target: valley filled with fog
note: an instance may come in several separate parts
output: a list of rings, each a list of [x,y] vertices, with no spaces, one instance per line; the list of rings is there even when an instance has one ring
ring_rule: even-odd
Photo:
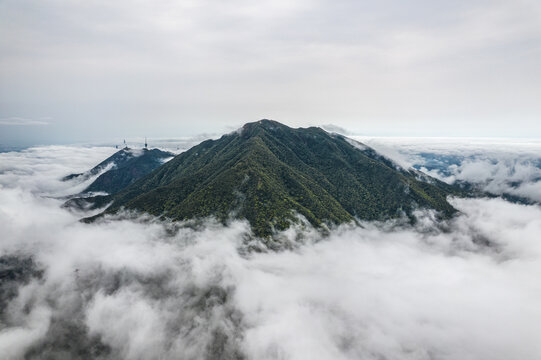
[[[433,212],[418,208],[416,225],[399,220],[338,226],[325,235],[304,222],[275,236],[279,250],[270,250],[267,242],[251,237],[249,223],[232,219],[226,226],[210,218],[197,225],[161,221],[144,214],[123,214],[86,225],[78,219],[94,214],[67,210],[62,206],[67,196],[81,192],[94,179],[61,181],[63,176],[88,170],[117,150],[111,147],[47,146],[0,154],[0,355],[7,359],[359,359],[483,359],[541,359],[541,281],[541,206],[541,143],[532,142],[461,141],[358,138],[402,166],[416,168],[449,183],[460,182],[486,192],[487,197],[449,200],[460,213],[450,220],[439,221]]]

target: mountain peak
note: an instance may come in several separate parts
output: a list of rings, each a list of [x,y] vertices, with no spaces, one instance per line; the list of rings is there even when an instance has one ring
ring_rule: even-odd
[[[320,127],[297,128],[293,128],[274,120],[266,119],[262,119],[258,121],[247,123],[236,132],[243,138],[246,139],[257,136],[262,136],[267,135],[273,137],[290,137],[292,136],[299,139],[308,137],[315,138],[320,136],[331,135]]]
[[[247,123],[242,127],[259,126],[267,129],[282,128],[289,128],[289,127],[277,121],[270,119],[263,119],[253,122]]]
[[[262,120],[247,123],[240,128],[240,134],[244,137],[250,137],[258,134],[262,131],[290,130],[293,129],[277,121],[273,120],[265,119],[260,119]]]

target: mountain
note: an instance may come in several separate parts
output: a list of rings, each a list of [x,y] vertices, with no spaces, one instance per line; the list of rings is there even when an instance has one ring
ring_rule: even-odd
[[[284,229],[297,220],[296,214],[300,214],[316,227],[326,223],[337,224],[361,219],[368,220],[382,220],[411,214],[418,207],[437,210],[442,216],[449,217],[456,211],[446,200],[447,195],[461,195],[460,190],[417,171],[404,169],[380,155],[371,148],[340,135],[332,134],[315,127],[294,129],[272,120],[263,120],[247,124],[237,131],[215,140],[207,140],[176,157],[115,195],[96,199],[101,204],[112,202],[106,213],[113,213],[122,208],[138,210],[178,220],[203,217],[212,215],[224,221],[231,216],[248,220],[257,236],[269,236],[274,229]]]
[[[163,164],[165,160],[175,156],[175,154],[155,149],[145,149],[138,150],[127,148],[120,150],[87,172],[78,174],[72,174],[65,177],[65,181],[77,178],[84,180],[102,173],[98,178],[84,190],[83,193],[88,193],[105,192],[109,194],[114,194],[121,190],[143,176],[151,172]]]

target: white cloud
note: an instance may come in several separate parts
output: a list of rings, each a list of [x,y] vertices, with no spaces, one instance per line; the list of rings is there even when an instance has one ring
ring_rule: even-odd
[[[415,228],[374,223],[336,228],[324,239],[315,231],[306,231],[304,244],[279,252],[247,252],[244,243],[248,229],[245,222],[234,222],[225,227],[211,221],[201,228],[182,228],[145,217],[129,220],[106,221],[90,225],[79,223],[76,216],[60,208],[61,201],[40,194],[63,193],[71,186],[56,179],[62,174],[83,170],[112,150],[50,147],[0,155],[0,160],[9,159],[9,173],[17,178],[0,177],[0,227],[2,231],[0,255],[32,256],[37,267],[46,270],[41,277],[19,285],[19,295],[8,299],[9,306],[0,311],[0,352],[13,358],[60,357],[60,351],[68,351],[71,359],[85,352],[95,357],[137,359],[153,357],[168,359],[233,358],[241,354],[249,359],[382,359],[539,359],[541,352],[538,335],[541,331],[541,287],[536,285],[541,268],[541,207],[511,204],[500,199],[452,200],[462,214],[439,229],[428,216]],[[50,169],[56,157],[59,167]],[[74,158],[72,169],[67,158]]]
[[[109,343],[119,349],[120,354],[122,359],[151,359],[162,352],[168,340],[165,325],[167,321],[159,311],[153,308],[153,304],[141,294],[123,289],[116,293],[108,296],[99,291],[95,296],[86,313],[86,319],[90,332],[99,334]]]
[[[251,324],[246,331],[251,358],[278,358],[280,353],[297,359],[322,358],[344,359],[351,358],[423,359],[436,358],[459,359],[484,359],[535,358],[541,349],[534,339],[540,328],[538,321],[541,314],[532,300],[540,295],[539,288],[532,289],[529,285],[538,269],[540,250],[535,235],[541,228],[539,208],[513,205],[500,200],[462,200],[455,203],[466,215],[458,219],[449,234],[423,235],[414,231],[384,232],[377,228],[337,231],[327,240],[292,253],[268,254],[254,256],[246,282],[239,285],[238,294],[247,323]],[[501,252],[492,254],[476,242],[475,236],[484,236],[501,248]]]
[[[22,126],[44,125],[48,125],[50,123],[44,119],[38,119],[38,120],[22,118],[18,117],[11,117],[9,118],[4,118],[0,119],[0,125]]]

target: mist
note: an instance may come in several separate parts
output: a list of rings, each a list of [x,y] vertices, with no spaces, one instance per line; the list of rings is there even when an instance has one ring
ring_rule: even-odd
[[[79,223],[80,216],[61,207],[64,196],[81,191],[86,184],[60,181],[64,175],[89,169],[114,152],[112,148],[54,146],[0,154],[0,328],[0,353],[7,359],[403,359],[539,359],[541,355],[541,285],[537,279],[541,269],[541,208],[537,205],[523,205],[498,198],[450,199],[460,214],[448,221],[437,221],[434,213],[418,209],[415,227],[399,220],[338,226],[325,235],[305,224],[276,235],[285,245],[278,251],[270,250],[262,240],[254,238],[246,221],[232,221],[225,226],[209,218],[198,226],[161,221],[144,214],[124,214],[92,224]]]

